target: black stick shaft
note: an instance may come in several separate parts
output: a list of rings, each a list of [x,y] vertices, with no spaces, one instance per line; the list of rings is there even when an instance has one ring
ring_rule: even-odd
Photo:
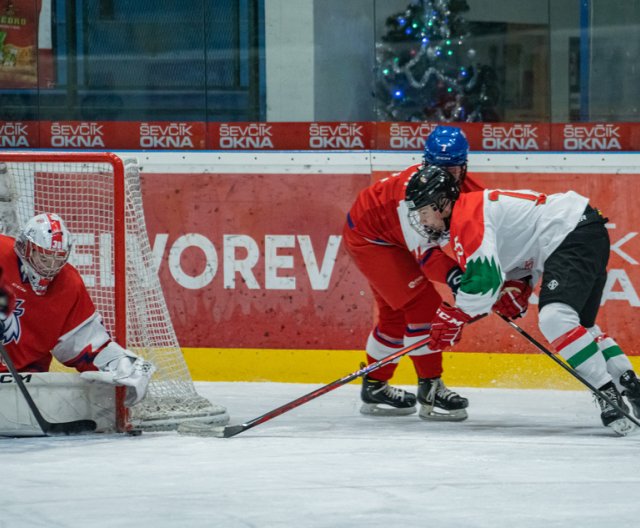
[[[45,435],[54,434],[74,434],[95,431],[97,424],[91,420],[82,420],[59,423],[53,423],[49,422],[43,417],[25,385],[12,360],[4,346],[0,342],[0,354],[4,363],[7,367],[16,383],[38,424]]]
[[[384,366],[405,355],[428,344],[430,337],[427,337],[407,347],[403,348],[376,362],[368,365],[356,371],[317,389],[294,400],[240,425],[225,426],[223,436],[226,438],[234,436],[283,414],[318,397],[323,395],[335,389]],[[481,315],[468,322],[471,323],[486,316]]]
[[[636,419],[627,411],[622,408],[615,402],[605,394],[590,383],[572,367],[561,360],[518,325],[503,315],[496,314],[501,318],[542,352],[549,357],[589,389],[594,394],[599,398],[603,399],[632,422],[640,427],[640,422]]]

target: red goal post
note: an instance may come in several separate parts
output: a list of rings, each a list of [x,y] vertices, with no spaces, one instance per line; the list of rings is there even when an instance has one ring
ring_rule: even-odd
[[[5,152],[0,153],[0,231],[14,236],[30,217],[43,212],[54,212],[61,215],[75,239],[70,261],[79,271],[105,325],[115,341],[154,362],[158,368],[150,384],[147,398],[140,404],[129,410],[124,407],[121,393],[117,407],[117,427],[121,432],[132,429],[153,430],[172,429],[184,421],[199,421],[221,424],[229,420],[225,410],[197,394],[177,340],[154,264],[145,223],[138,167],[135,159],[124,160],[111,152]]]

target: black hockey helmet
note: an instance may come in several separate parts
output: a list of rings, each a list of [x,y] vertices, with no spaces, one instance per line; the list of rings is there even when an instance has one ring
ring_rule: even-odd
[[[406,187],[405,196],[406,203],[410,211],[415,211],[429,205],[433,205],[438,212],[442,212],[448,204],[456,201],[460,194],[460,187],[454,176],[444,168],[433,165],[426,167],[422,167],[415,173],[411,177]]]

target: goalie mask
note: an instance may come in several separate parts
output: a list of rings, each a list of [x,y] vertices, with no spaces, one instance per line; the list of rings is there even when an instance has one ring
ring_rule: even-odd
[[[448,235],[450,220],[450,216],[453,205],[460,195],[460,189],[455,177],[446,170],[436,166],[422,167],[410,178],[405,193],[405,202],[409,210],[408,216],[410,225],[422,236],[435,243]]]
[[[38,295],[44,295],[49,285],[68,260],[72,245],[70,234],[60,217],[55,214],[46,213],[37,215],[29,220],[16,238],[14,249],[22,263],[23,270],[29,281],[34,292]]]

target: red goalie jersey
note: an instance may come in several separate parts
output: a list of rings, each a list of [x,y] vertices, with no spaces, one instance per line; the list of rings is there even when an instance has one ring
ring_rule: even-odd
[[[45,372],[49,370],[53,355],[64,364],[80,371],[96,370],[93,364],[94,357],[110,340],[92,301],[77,270],[69,264],[64,265],[49,286],[45,295],[36,295],[21,269],[21,263],[14,250],[14,239],[0,234],[0,267],[3,279],[13,290],[16,296],[16,309],[9,315],[0,314],[5,326],[3,343],[13,360],[18,371]],[[6,371],[6,367],[0,363],[0,371]]]

